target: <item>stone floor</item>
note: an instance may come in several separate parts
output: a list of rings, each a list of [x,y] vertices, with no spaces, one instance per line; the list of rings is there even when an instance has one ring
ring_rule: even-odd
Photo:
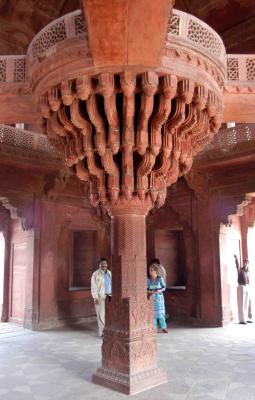
[[[0,324],[0,400],[99,400],[104,399],[115,400],[127,398],[127,396],[109,390],[91,383],[91,375],[100,363],[100,352],[101,340],[97,337],[96,328],[94,323],[67,328],[41,332],[34,332],[9,324]],[[152,390],[135,395],[132,399],[143,400],[157,399],[162,400],[255,400],[255,324],[243,325],[234,324],[227,327],[213,329],[188,327],[177,325],[170,325],[169,334],[158,334],[159,364],[167,370],[169,377],[169,382]]]

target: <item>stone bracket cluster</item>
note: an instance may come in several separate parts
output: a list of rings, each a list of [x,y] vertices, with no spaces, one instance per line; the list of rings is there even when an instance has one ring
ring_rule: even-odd
[[[66,164],[71,167],[81,180],[90,182],[90,195],[93,205],[113,203],[123,196],[127,200],[136,195],[142,200],[149,195],[153,206],[160,206],[164,204],[167,187],[176,182],[178,177],[188,172],[191,168],[194,155],[204,147],[218,130],[222,120],[222,100],[204,86],[197,85],[190,79],[181,80],[172,75],[160,75],[153,71],[137,74],[128,70],[119,74],[103,73],[92,76],[80,76],[74,80],[62,82],[40,97],[38,105],[44,120],[44,127],[50,141],[59,147],[64,153]]]

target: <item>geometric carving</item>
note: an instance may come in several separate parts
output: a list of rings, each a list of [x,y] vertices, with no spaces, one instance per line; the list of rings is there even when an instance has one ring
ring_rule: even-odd
[[[24,83],[26,79],[26,56],[0,56],[0,83],[8,83],[12,82],[17,83]],[[26,90],[25,87],[24,90]]]
[[[167,33],[170,33],[168,34],[179,36],[180,32],[180,15],[175,13],[175,9],[170,17],[168,22]]]
[[[30,49],[31,47],[31,53],[34,58],[42,56],[45,51],[59,42],[65,40],[67,36],[65,23],[64,20],[61,20],[57,22],[55,21],[44,29],[41,35],[31,42]]]
[[[14,82],[25,82],[25,58],[18,58],[14,60]]]
[[[77,14],[79,15],[75,15],[75,36],[77,36],[85,33],[86,32],[85,27],[84,21],[83,14]]]
[[[239,73],[238,62],[238,58],[234,57],[227,56],[227,74],[228,80],[239,80]]]
[[[57,153],[55,148],[50,144],[46,136],[41,134],[35,133],[29,131],[23,130],[9,126],[0,124],[0,142],[1,144],[19,148],[32,150],[34,152],[46,153],[56,158],[57,156],[59,159],[59,154]]]
[[[225,54],[225,48],[223,43],[221,39],[217,33],[209,26],[194,16],[175,9],[174,8],[172,14],[170,17],[168,22],[167,35],[176,36],[180,37],[183,41],[190,41],[197,47],[203,48],[205,50],[213,56],[213,58],[217,58],[222,61]]]
[[[245,144],[249,145],[249,149],[254,147],[255,137],[255,130],[253,124],[239,124],[234,128],[229,128],[221,129],[210,144],[196,157],[197,160],[208,159],[210,158],[213,159],[221,157],[228,157],[240,154],[245,148]],[[244,146],[239,146],[242,144]]]
[[[221,51],[221,44],[220,39],[216,37],[215,33],[212,33],[206,26],[202,26],[201,22],[196,21],[191,19],[189,22],[188,29],[188,37],[191,41],[203,46],[204,47],[211,53],[216,57],[220,57]]]
[[[0,59],[0,82],[6,82],[6,60],[4,59]]]
[[[51,52],[52,47],[66,39],[83,36],[84,42],[87,43],[87,33],[86,22],[80,9],[76,11],[61,17],[47,25],[46,27],[39,32],[32,41],[28,49],[29,60],[31,64],[38,59],[38,61]]]
[[[255,79],[255,58],[247,58],[246,61],[247,76],[247,80],[250,81],[254,81]]]

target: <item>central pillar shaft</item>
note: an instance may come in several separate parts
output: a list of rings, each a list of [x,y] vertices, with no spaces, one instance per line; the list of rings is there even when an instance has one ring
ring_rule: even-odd
[[[146,259],[145,212],[140,210],[131,211],[123,209],[112,210],[111,232],[112,236],[112,275],[113,279],[112,300],[106,304],[106,322],[102,350],[102,367],[97,370],[93,377],[94,382],[128,394],[134,394],[158,385],[167,381],[166,373],[157,367],[157,358],[156,331],[153,325],[153,306],[152,301],[147,299],[146,286],[147,288]]]

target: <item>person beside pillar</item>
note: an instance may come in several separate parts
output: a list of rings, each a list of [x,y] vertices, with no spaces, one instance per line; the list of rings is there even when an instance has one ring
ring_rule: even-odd
[[[244,258],[243,262],[243,266],[241,268],[238,259],[236,255],[234,255],[238,276],[237,298],[238,306],[238,316],[240,324],[247,324],[252,322],[252,318],[251,301],[250,294],[249,265],[249,260]]]
[[[165,319],[165,308],[164,297],[163,293],[166,289],[166,285],[164,280],[159,274],[159,268],[157,264],[151,264],[149,268],[149,272],[150,276],[147,281],[148,295],[153,297],[154,313],[154,317],[153,322],[156,329],[158,320],[163,333],[168,333],[168,331]]]
[[[156,264],[158,267],[158,275],[162,277],[166,283],[166,271],[164,267],[161,263],[159,259],[158,258],[154,258],[151,263],[150,265]]]
[[[112,292],[112,277],[111,272],[108,268],[108,266],[106,258],[101,258],[99,261],[99,268],[92,274],[91,281],[91,293],[94,300],[95,307],[99,332],[99,337],[102,337],[103,331],[105,324],[105,300],[108,298],[110,301]]]

